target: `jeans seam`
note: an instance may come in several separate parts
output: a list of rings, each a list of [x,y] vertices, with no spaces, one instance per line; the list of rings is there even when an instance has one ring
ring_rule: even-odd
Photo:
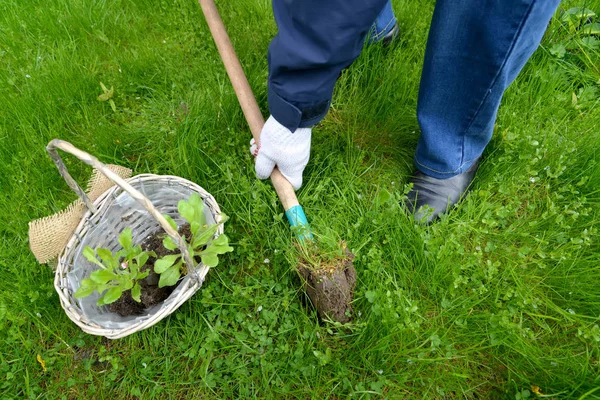
[[[377,32],[377,28],[375,25],[375,32],[374,39],[378,41],[379,37],[385,35],[383,34],[387,34],[387,29],[392,23],[395,19],[396,18],[392,18],[382,30],[381,33]]]
[[[464,161],[465,143],[465,137],[467,132],[469,131],[480,112],[483,105],[484,105],[490,94],[491,90],[495,85],[500,75],[506,66],[508,60],[513,52],[518,38],[522,33],[524,24],[528,19],[531,14],[531,10],[536,0],[533,0],[529,6],[525,14],[513,39],[501,66],[488,88],[484,97],[477,108],[467,127],[463,131],[461,135],[461,166],[456,170],[458,170],[465,164],[471,161]]]
[[[442,172],[426,166],[419,162],[417,158],[415,156],[415,163],[424,168],[435,173],[447,175],[448,174],[454,174],[458,171],[465,165],[476,160],[478,159],[476,158],[469,160],[463,162],[456,170],[448,172]]]

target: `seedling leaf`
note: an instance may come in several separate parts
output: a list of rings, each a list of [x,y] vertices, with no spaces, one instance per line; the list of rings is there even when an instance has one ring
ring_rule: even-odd
[[[106,266],[110,266],[113,262],[113,256],[110,250],[103,248],[98,248],[97,247],[96,252],[98,255],[106,265]]]
[[[213,225],[209,227],[208,227],[205,231],[198,235],[194,237],[192,245],[194,249],[204,245],[213,237],[217,230],[219,225]]]
[[[139,303],[140,301],[141,303],[141,286],[137,283],[136,283],[131,290],[131,295],[134,300]]]
[[[138,268],[139,268],[143,267],[146,263],[149,257],[149,254],[145,252],[142,252],[136,256],[136,261]]]
[[[183,200],[181,200],[178,204],[178,208],[179,214],[191,224],[195,219],[195,211],[194,207],[187,202]]]
[[[96,255],[94,251],[91,247],[87,246],[85,246],[82,252],[83,256],[89,261],[103,268],[104,270],[105,266],[96,258]]]
[[[228,237],[223,234],[211,242],[209,246],[205,251],[217,253],[215,254],[222,254],[233,251],[233,248],[228,245]]]
[[[106,270],[102,269],[104,270],[99,270],[93,271],[90,275],[90,279],[99,284],[104,284],[108,282],[113,279],[117,278],[117,275],[112,272],[113,271]]]
[[[165,286],[172,286],[176,284],[181,275],[180,271],[181,261],[166,270],[160,274],[160,277],[158,287],[161,288]]]
[[[164,214],[163,216],[167,221],[172,228],[176,230],[177,230],[177,225],[175,221],[168,215]]]
[[[155,273],[159,274],[163,274],[167,269],[171,267],[180,256],[181,255],[168,255],[160,259],[155,262],[154,269]]]
[[[192,236],[196,236],[197,235],[199,230],[202,226],[199,222],[195,221],[190,224],[190,225]]]
[[[206,220],[204,214],[204,203],[202,199],[199,194],[195,193],[188,198],[188,203],[194,208],[195,214],[195,221],[201,226],[206,224]],[[195,231],[192,227],[192,232],[196,232]]]
[[[93,293],[94,292],[96,288],[93,286],[80,286],[77,290],[74,295],[75,298],[81,298],[86,297]]]
[[[168,236],[163,239],[163,246],[167,249],[169,250],[173,250],[177,249],[177,245],[171,237]]]
[[[110,304],[114,302],[119,299],[122,294],[123,290],[121,288],[117,287],[113,287],[108,290],[105,295],[101,298],[104,305],[109,304]]]
[[[119,242],[124,249],[128,250],[132,248],[133,247],[132,230],[129,228],[127,228],[123,230],[119,236]]]
[[[210,267],[216,267],[218,264],[218,256],[214,253],[206,253],[202,252],[201,255],[202,263]]]
[[[96,287],[96,283],[91,279],[90,278],[86,278],[81,281],[81,286],[86,287]]]

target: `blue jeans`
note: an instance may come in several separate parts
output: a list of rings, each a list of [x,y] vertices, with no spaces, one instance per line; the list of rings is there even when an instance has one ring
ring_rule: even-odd
[[[415,166],[424,174],[440,179],[452,177],[468,169],[481,154],[491,138],[499,105],[504,91],[516,77],[539,44],[551,17],[558,6],[560,0],[437,0],[428,40],[420,86],[417,114],[421,132],[415,155]]]
[[[392,7],[391,0],[389,0],[384,7],[373,24],[369,33],[367,37],[367,43],[377,42],[387,35],[394,27],[397,21],[394,13]]]
[[[481,154],[491,137],[499,105],[504,91],[515,78],[539,44],[550,19],[558,6],[560,0],[437,0],[430,30],[420,85],[417,115],[421,130],[415,156],[416,167],[425,174],[438,178],[449,178],[467,170]],[[273,8],[279,31],[269,47],[269,110],[276,119],[290,130],[315,125],[327,114],[335,82],[341,70],[349,66],[362,50],[365,39],[375,20],[375,26],[387,27],[394,17],[389,0],[273,0]]]

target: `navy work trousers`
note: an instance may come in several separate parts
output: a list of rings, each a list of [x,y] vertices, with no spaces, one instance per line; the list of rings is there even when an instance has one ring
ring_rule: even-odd
[[[550,19],[561,0],[437,0],[429,35],[421,80],[417,113],[421,134],[416,150],[415,161],[417,168],[426,174],[438,178],[449,178],[466,170],[480,156],[491,137],[498,108],[504,91],[515,78],[539,44]],[[269,81],[268,100],[271,114],[290,130],[314,125],[326,115],[336,80],[342,70],[350,65],[363,48],[365,36],[384,8],[390,6],[386,0],[273,0],[273,9],[279,32],[269,45]]]

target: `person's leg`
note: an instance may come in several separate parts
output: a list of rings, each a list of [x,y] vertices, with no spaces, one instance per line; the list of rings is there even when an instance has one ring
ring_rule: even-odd
[[[454,204],[466,189],[474,174],[477,161],[491,138],[498,108],[504,91],[516,77],[539,44],[551,17],[559,4],[560,0],[437,0],[429,35],[420,87],[417,114],[421,132],[415,155],[415,163],[418,170],[413,190],[409,197],[417,209],[426,203],[436,210],[433,216],[445,211],[447,207]],[[419,193],[419,181],[431,177],[423,191]]]
[[[366,43],[382,42],[387,45],[399,35],[399,27],[394,13],[392,7],[391,0],[388,1],[373,24],[367,36]]]
[[[269,65],[268,99],[270,112],[277,121],[293,132],[298,128],[311,127],[320,121],[326,114],[329,108],[334,85],[341,71],[349,66],[359,55],[370,27],[380,13],[387,0],[273,0],[273,11],[278,28],[278,32],[269,45],[268,59]]]

